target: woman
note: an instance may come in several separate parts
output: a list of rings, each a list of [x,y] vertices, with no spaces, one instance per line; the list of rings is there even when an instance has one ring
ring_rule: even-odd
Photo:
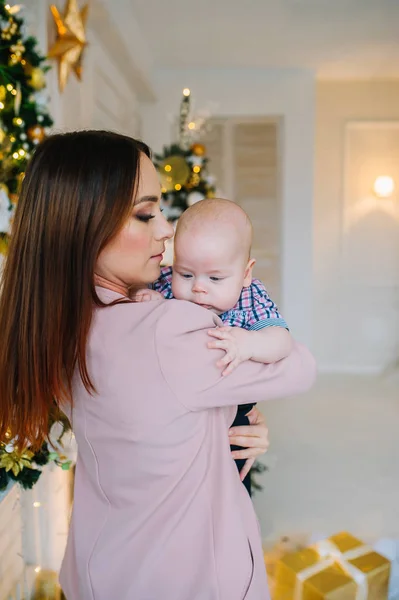
[[[249,361],[224,379],[215,366],[221,351],[207,349],[207,331],[219,323],[218,318],[202,307],[175,300],[134,303],[128,297],[157,278],[166,241],[173,231],[160,212],[160,186],[146,146],[132,139],[107,132],[80,132],[50,137],[37,150],[27,170],[16,213],[0,304],[0,438],[10,424],[22,445],[26,440],[39,444],[45,437],[49,412],[55,399],[71,417],[79,449],[76,471],[74,509],[61,579],[67,600],[262,600],[268,597],[258,526],[249,496],[240,481],[229,451],[228,426],[233,422],[236,404],[288,395],[307,389],[314,379],[314,360],[304,348],[296,346],[290,356],[279,364],[267,366]],[[232,440],[244,446],[241,437]]]

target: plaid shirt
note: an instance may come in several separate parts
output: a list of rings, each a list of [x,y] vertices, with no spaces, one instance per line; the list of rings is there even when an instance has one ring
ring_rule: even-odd
[[[220,315],[221,319],[225,325],[243,328],[249,330],[257,330],[272,326],[282,327],[288,329],[287,324],[278,311],[277,307],[268,295],[263,283],[257,279],[253,279],[251,285],[243,288],[239,300],[233,308]],[[173,297],[171,282],[172,282],[172,267],[162,267],[160,277],[152,286],[153,289],[159,292],[167,299],[172,299]]]

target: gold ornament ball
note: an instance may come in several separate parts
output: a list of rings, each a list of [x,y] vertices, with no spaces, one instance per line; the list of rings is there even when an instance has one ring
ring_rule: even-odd
[[[199,143],[194,143],[191,147],[191,151],[194,155],[198,156],[202,156],[205,155],[206,149],[204,145]]]
[[[31,87],[38,91],[44,88],[46,84],[44,71],[38,67],[33,67],[29,65],[25,70],[25,71],[28,76],[28,82]]]
[[[45,128],[40,125],[36,125],[29,127],[27,131],[28,138],[32,141],[38,141],[39,143],[43,141],[46,137],[44,129]]]
[[[160,165],[159,170],[162,188],[166,189],[167,192],[176,189],[176,186],[184,186],[190,177],[190,168],[184,157],[178,155],[174,155],[166,158]]]

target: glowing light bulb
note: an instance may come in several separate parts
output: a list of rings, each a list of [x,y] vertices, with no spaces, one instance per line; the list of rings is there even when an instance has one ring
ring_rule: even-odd
[[[167,164],[169,165],[165,165],[164,169],[166,172],[170,172],[172,169],[171,165]]]
[[[38,566],[33,570],[37,573],[39,573],[41,571],[41,567],[39,566]]]
[[[33,507],[38,508],[42,505],[41,504],[40,502],[34,502],[33,505]]]
[[[7,88],[8,91],[12,91],[13,90],[13,86],[11,84],[7,84],[6,88]]]
[[[200,173],[201,168],[198,166],[194,166],[193,168],[193,172],[196,173]]]
[[[0,104],[0,110],[4,109],[4,105],[1,101]]]
[[[180,191],[182,186],[180,184],[176,184],[175,186],[175,190],[178,191]]]
[[[189,97],[191,93],[189,88],[185,88],[184,90],[183,88],[183,94],[185,97]]]
[[[16,159],[20,158],[19,157],[19,153],[18,152],[14,152],[13,154],[13,158]]]
[[[389,198],[393,193],[395,186],[393,179],[389,176],[380,176],[376,178],[373,188],[375,195],[380,198]]]
[[[195,122],[191,122],[188,124],[188,128],[191,130],[193,130],[197,127],[196,126]]]

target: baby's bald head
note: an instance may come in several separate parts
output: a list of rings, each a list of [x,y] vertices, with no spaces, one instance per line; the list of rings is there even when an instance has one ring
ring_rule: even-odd
[[[243,287],[248,287],[252,279],[252,269],[255,261],[250,258],[252,235],[252,225],[246,213],[235,203],[224,199],[206,199],[195,204],[184,212],[180,218],[176,230],[172,279],[172,291],[175,298],[194,302],[212,310],[219,315],[234,307],[239,299]]]
[[[218,240],[220,244],[229,246],[236,256],[242,253],[243,260],[248,261],[250,254],[252,239],[252,225],[249,218],[243,209],[233,202],[225,199],[205,199],[195,204],[186,210],[180,218],[176,229],[175,242],[177,248],[180,240],[187,235],[192,236],[203,236],[212,240]]]

